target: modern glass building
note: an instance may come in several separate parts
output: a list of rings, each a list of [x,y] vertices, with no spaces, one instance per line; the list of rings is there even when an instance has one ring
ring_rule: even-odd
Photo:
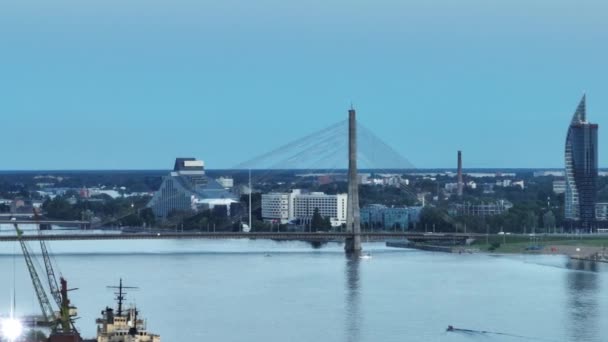
[[[586,111],[586,99],[584,95],[574,114],[568,130],[565,146],[565,179],[566,183],[565,194],[565,219],[570,222],[569,226],[576,229],[591,230],[596,220],[596,208],[598,165],[598,125],[587,122]]]
[[[170,174],[164,177],[160,188],[155,194],[152,199],[148,204],[158,218],[165,220],[171,211],[178,211],[195,212],[201,209],[210,209],[217,205],[224,205],[229,209],[231,203],[237,203],[235,196],[227,190],[215,180],[208,177],[205,173],[203,161],[192,158],[177,158],[175,162],[174,169]]]

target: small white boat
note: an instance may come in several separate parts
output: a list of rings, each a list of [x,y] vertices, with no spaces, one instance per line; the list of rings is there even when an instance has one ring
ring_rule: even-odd
[[[362,254],[360,257],[360,259],[371,259],[372,257],[371,253],[367,252],[369,253]]]

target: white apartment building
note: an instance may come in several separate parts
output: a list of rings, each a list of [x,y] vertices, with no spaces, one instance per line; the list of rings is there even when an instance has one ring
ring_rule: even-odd
[[[303,193],[299,190],[294,190],[290,193],[271,193],[262,195],[262,216],[265,221],[278,221],[282,223],[286,223],[293,220],[298,219],[305,223],[311,221],[315,209],[318,209],[321,216],[330,218],[331,224],[336,227],[346,223],[347,194],[328,195],[320,192],[307,193]]]
[[[327,195],[320,192],[314,192],[309,194],[299,194],[294,197],[294,207],[293,205],[294,218],[302,220],[306,222],[311,220],[315,209],[318,209],[321,216],[330,218],[332,226],[335,227],[346,224],[347,194]]]
[[[291,204],[291,200],[292,194],[288,193],[269,193],[267,194],[262,194],[262,216],[264,220],[271,221],[277,221],[283,224],[286,223],[292,219],[292,210],[290,210]]]

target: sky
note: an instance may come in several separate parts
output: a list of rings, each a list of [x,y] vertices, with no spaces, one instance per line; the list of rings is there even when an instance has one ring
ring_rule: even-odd
[[[0,103],[3,150],[0,170],[99,169],[170,169],[175,157],[193,156],[205,160],[207,168],[229,168],[346,118],[351,102],[357,109],[358,120],[418,168],[455,167],[457,149],[463,150],[465,167],[488,168],[563,168],[563,150],[568,123],[584,91],[587,95],[588,120],[599,124],[599,167],[608,167],[608,133],[603,131],[608,125],[608,3],[604,0],[460,0],[320,0],[298,1],[272,0],[54,0],[0,1]]]

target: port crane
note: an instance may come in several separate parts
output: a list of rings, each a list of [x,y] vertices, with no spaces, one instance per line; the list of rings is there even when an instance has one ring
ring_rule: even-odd
[[[78,334],[73,322],[72,317],[76,316],[76,308],[70,305],[68,294],[67,281],[61,276],[61,288],[59,288],[48,250],[44,241],[40,239],[41,249],[47,274],[47,279],[51,293],[55,302],[59,309],[58,314],[54,310],[43,286],[33,261],[32,254],[28,244],[22,239],[23,233],[16,222],[14,226],[17,233],[18,240],[20,244],[28,270],[42,313],[44,319],[49,325],[53,334]],[[37,233],[41,234],[39,228]],[[38,217],[35,211],[35,217]]]
[[[55,274],[51,258],[45,241],[41,237],[40,242],[40,246],[45,266],[50,292],[56,303],[59,308],[59,315],[58,319],[62,332],[66,333],[77,331],[73,323],[72,317],[76,316],[76,308],[70,305],[67,293],[69,290],[67,287],[67,282],[62,276],[60,279],[61,287],[59,287]],[[39,221],[40,217],[37,209],[34,207],[34,217],[35,221]],[[38,224],[38,233],[40,237],[42,234],[41,224]]]
[[[14,225],[17,235],[30,276],[41,310],[44,320],[50,324],[52,331],[56,330],[57,318],[46,293],[32,259],[31,253],[28,245],[21,237],[23,236],[23,232],[16,222]]]
[[[42,239],[40,239],[40,246],[47,274],[47,279],[49,286],[50,292],[56,303],[60,306],[62,301],[60,291],[52,264],[45,241]],[[33,211],[35,221],[39,221],[40,217],[37,209],[35,207]],[[38,227],[38,232],[39,236],[43,235],[40,223],[37,223]]]

